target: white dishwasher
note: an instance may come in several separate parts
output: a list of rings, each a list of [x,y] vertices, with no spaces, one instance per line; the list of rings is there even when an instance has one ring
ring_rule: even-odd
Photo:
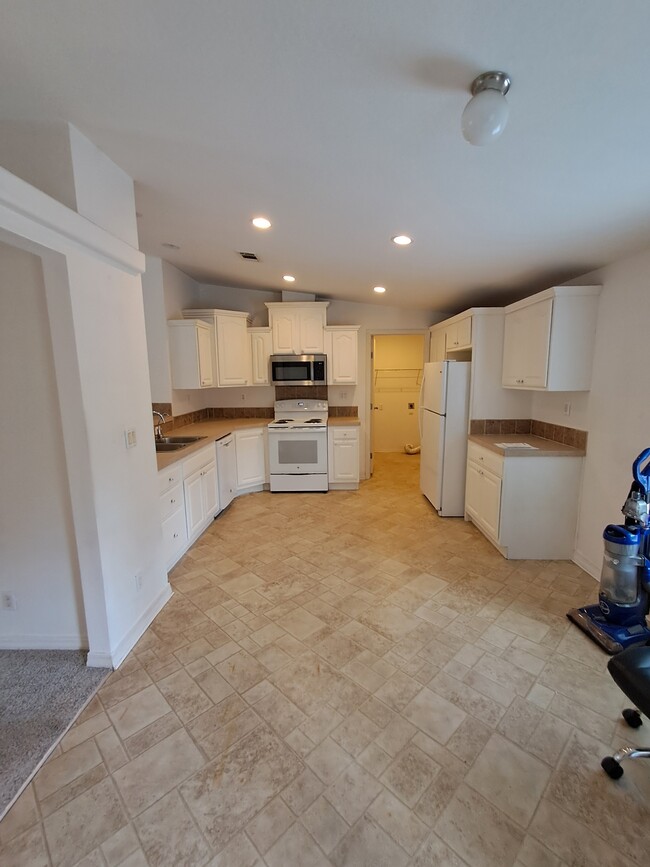
[[[225,509],[231,502],[234,499],[237,485],[237,475],[235,445],[233,434],[229,434],[216,442],[216,448],[218,475],[219,497],[221,510]]]

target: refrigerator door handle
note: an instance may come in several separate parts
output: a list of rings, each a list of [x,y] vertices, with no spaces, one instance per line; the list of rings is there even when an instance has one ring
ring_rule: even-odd
[[[419,430],[420,446],[422,442],[422,425],[423,403],[424,386],[425,378],[425,372],[423,368],[423,373],[421,382],[420,387],[418,409],[418,426]]]

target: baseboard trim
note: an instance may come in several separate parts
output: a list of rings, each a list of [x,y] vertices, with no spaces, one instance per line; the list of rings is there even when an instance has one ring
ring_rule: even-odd
[[[88,650],[88,638],[83,635],[45,635],[39,634],[35,635],[23,634],[24,635],[0,636],[0,649],[6,649],[27,650],[31,649],[38,650]]]
[[[572,561],[596,580],[600,581],[600,565],[595,564],[578,551],[574,551]]]
[[[86,664],[89,667],[107,668],[112,669],[113,667],[113,659],[111,653],[100,653],[88,652]]]
[[[173,594],[171,587],[168,582],[162,590],[138,619],[111,653],[111,661],[110,666],[117,669],[160,611],[169,600]]]

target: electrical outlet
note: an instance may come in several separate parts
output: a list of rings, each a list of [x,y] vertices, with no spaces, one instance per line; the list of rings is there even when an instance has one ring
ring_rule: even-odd
[[[340,394],[340,398],[343,400],[347,399],[348,397],[348,392],[346,391],[342,391]]]
[[[136,591],[141,591],[142,587],[143,577],[141,572],[139,572],[134,575],[135,581]]]
[[[242,393],[241,396],[241,400],[244,401],[245,401],[246,397],[245,393]]]
[[[7,592],[2,592],[0,596],[0,608],[7,610],[16,610],[16,598],[14,594]]]
[[[569,402],[565,402],[564,404],[563,411],[564,415],[569,416],[571,412],[571,403]]]

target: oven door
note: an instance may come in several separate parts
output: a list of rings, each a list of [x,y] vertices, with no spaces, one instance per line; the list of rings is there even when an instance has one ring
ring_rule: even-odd
[[[269,429],[268,445],[269,449],[269,469],[271,474],[327,474],[327,431],[284,430]]]

